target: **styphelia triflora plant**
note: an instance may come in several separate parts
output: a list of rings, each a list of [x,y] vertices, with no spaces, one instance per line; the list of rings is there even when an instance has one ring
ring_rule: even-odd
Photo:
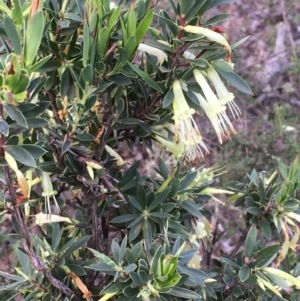
[[[246,39],[233,43],[235,37],[226,35],[220,24],[228,15],[223,14],[207,19],[207,11],[219,5],[235,1],[211,0],[168,1],[169,12],[159,9],[155,0],[141,0],[128,4],[123,0],[118,3],[106,0],[38,0],[26,1],[0,1],[1,58],[0,63],[0,163],[3,167],[0,184],[0,222],[13,227],[0,231],[0,240],[11,246],[14,269],[0,272],[0,300],[7,300],[116,300],[120,301],[153,300],[298,300],[299,278],[299,259],[296,251],[299,238],[299,203],[297,196],[300,174],[299,161],[297,157],[289,169],[279,160],[279,171],[270,176],[252,171],[248,182],[229,189],[216,188],[211,183],[226,170],[218,165],[205,166],[205,159],[211,148],[210,141],[203,141],[204,129],[197,115],[210,121],[220,143],[236,132],[236,121],[241,122],[242,114],[234,97],[237,90],[251,94],[249,86],[234,72],[233,64],[235,49]],[[231,231],[220,230],[216,206],[232,203],[241,211],[241,224]],[[140,146],[155,153],[155,163],[149,174],[144,169],[149,162],[139,162],[136,155],[128,159],[127,149],[135,155]],[[226,239],[236,240],[235,230],[242,228],[239,242],[230,250],[217,247]],[[163,160],[170,156],[176,159],[169,164]],[[216,201],[213,206],[205,206],[210,199]],[[161,149],[167,150],[161,159]],[[231,196],[225,203],[224,195]]]

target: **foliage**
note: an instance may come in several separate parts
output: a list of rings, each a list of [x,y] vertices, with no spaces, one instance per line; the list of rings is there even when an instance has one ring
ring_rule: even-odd
[[[230,45],[217,24],[227,18],[224,14],[205,19],[205,12],[213,7],[234,1],[214,0],[169,2],[176,16],[175,20],[165,11],[156,12],[153,0],[141,0],[128,6],[123,0],[116,6],[108,0],[23,2],[13,0],[10,5],[1,1],[0,30],[2,45],[0,68],[0,163],[3,167],[1,202],[1,223],[6,215],[11,215],[17,264],[13,272],[0,271],[3,284],[0,288],[0,298],[10,300],[21,294],[24,300],[126,300],[245,300],[270,300],[285,297],[295,301],[300,284],[297,257],[289,250],[295,250],[299,237],[299,201],[295,198],[300,176],[300,164],[297,157],[289,169],[279,160],[280,179],[277,172],[270,176],[254,171],[249,175],[249,182],[228,190],[213,188],[212,181],[225,171],[217,165],[208,168],[200,167],[200,162],[209,152],[209,145],[204,144],[194,117],[195,113],[204,115],[210,121],[220,143],[232,133],[236,133],[235,125],[240,119],[241,113],[228,87],[250,94],[251,90],[245,81],[234,72],[231,55],[246,38]],[[224,233],[213,227],[209,219],[214,215],[205,206],[210,199],[219,202],[218,194],[231,194],[227,202],[246,207],[244,234],[234,251],[218,259],[214,254],[214,248]],[[136,160],[129,164],[121,155],[122,149],[127,148],[134,152],[138,145],[161,154],[151,174],[145,173],[142,162]],[[163,160],[172,156],[176,164],[168,164]]]

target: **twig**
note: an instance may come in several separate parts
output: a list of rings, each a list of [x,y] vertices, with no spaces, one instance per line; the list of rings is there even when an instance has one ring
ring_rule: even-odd
[[[212,255],[213,248],[215,244],[217,241],[217,234],[219,222],[219,220],[216,221],[215,229],[213,233],[213,238],[211,243],[211,247],[209,251],[207,253],[206,268],[209,269]]]
[[[52,275],[50,271],[41,258],[37,257],[31,247],[32,243],[32,240],[23,220],[19,206],[17,206],[17,195],[15,190],[13,184],[10,174],[9,168],[5,165],[4,172],[6,177],[8,188],[10,193],[16,219],[21,233],[23,237],[23,247],[25,251],[29,257],[31,263],[34,269],[43,273],[43,274],[52,285],[68,296],[73,296],[74,300],[80,301],[80,298],[69,288],[62,282],[54,277]]]

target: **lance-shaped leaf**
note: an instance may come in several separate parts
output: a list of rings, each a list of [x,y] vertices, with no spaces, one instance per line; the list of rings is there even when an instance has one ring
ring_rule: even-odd
[[[34,60],[38,51],[42,38],[43,34],[44,24],[44,16],[42,11],[37,11],[30,20],[26,31],[24,50],[24,61],[26,66],[29,66]]]

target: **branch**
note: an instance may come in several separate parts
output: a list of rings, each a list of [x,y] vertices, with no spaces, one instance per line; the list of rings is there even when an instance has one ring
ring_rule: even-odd
[[[41,258],[37,257],[37,256],[34,252],[31,247],[32,243],[32,240],[27,228],[26,227],[23,219],[21,213],[20,208],[17,204],[17,195],[12,183],[13,183],[10,174],[9,168],[5,165],[4,171],[6,178],[8,187],[11,197],[14,209],[15,216],[21,233],[23,237],[23,246],[25,251],[29,257],[31,263],[34,269],[42,272],[49,282],[51,284],[66,295],[69,296],[73,296],[75,301],[80,301],[80,298],[68,287],[64,283],[57,279],[53,277],[50,271]]]

